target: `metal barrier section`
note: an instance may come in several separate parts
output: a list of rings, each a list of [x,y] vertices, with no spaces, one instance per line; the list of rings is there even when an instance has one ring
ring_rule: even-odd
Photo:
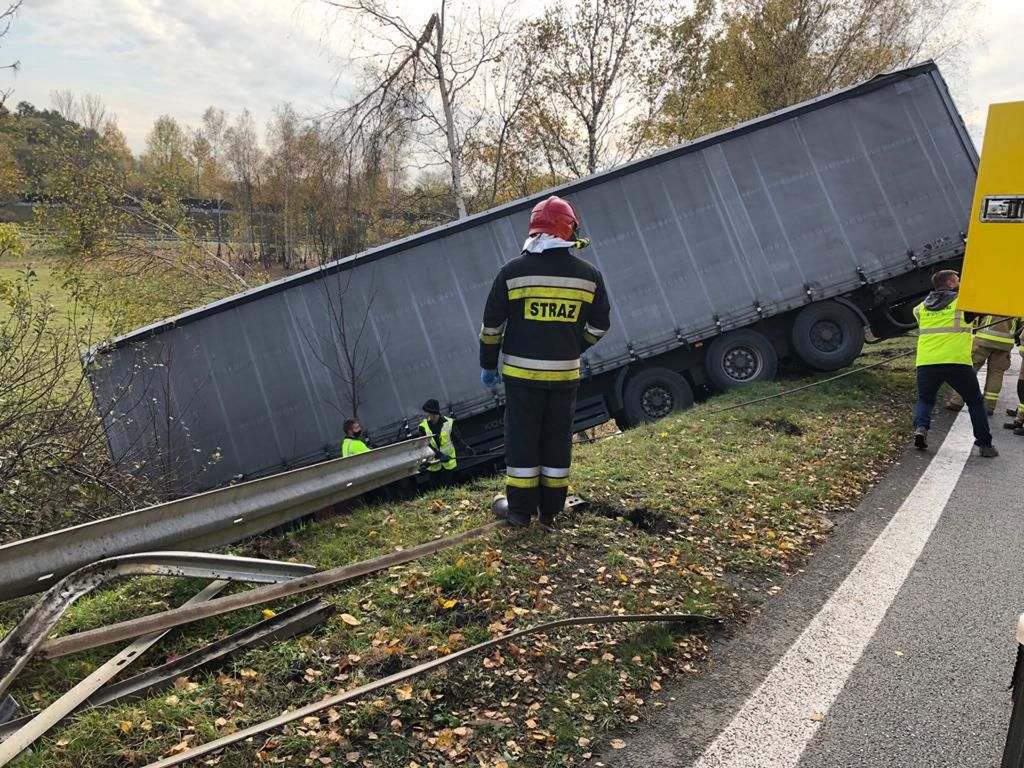
[[[75,569],[114,556],[157,550],[182,550],[203,551],[254,536],[322,508],[417,473],[421,463],[434,457],[425,436],[347,458],[337,459],[68,528],[0,546],[0,601],[43,591]]]
[[[96,562],[75,571],[51,587],[35,604],[15,627],[8,631],[0,642],[0,696],[4,693],[66,610],[76,601],[105,582],[124,576],[145,575],[178,576],[208,579],[278,584],[310,573],[316,569],[309,565],[214,554],[187,552],[152,552],[119,556]]]

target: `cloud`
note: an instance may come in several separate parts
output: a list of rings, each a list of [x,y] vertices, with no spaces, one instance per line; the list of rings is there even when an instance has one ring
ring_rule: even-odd
[[[15,87],[13,98],[49,107],[51,90],[68,88],[77,93],[96,93],[116,115],[134,150],[140,152],[153,121],[164,112],[194,127],[207,106],[216,105],[235,115],[248,107],[261,127],[265,126],[274,106],[288,100],[300,114],[317,114],[340,103],[358,72],[358,64],[352,61],[354,29],[318,0],[38,0],[26,3],[0,48],[0,60],[21,60],[22,70],[12,83],[9,74],[0,73],[0,88]],[[975,140],[980,145],[988,103],[1024,99],[1016,52],[1024,35],[1024,2],[1020,0],[982,0],[981,12],[976,20],[980,38],[966,52],[967,76],[954,78],[954,97]],[[408,10],[408,23],[414,28],[429,9],[421,0],[395,0]],[[540,0],[518,0],[521,12],[536,11]]]
[[[205,107],[213,104],[235,114],[248,107],[263,126],[273,106],[289,100],[300,113],[315,114],[339,102],[345,82],[339,86],[338,73],[344,71],[347,51],[335,43],[331,25],[318,4],[241,0],[219,0],[215,3],[192,0],[106,0],[102,3],[77,0],[42,0],[26,7],[5,41],[4,55],[22,60],[22,72],[14,83],[14,98],[48,106],[50,91],[63,88],[98,94],[117,115],[134,151],[142,150],[145,135],[156,116],[167,112],[186,124],[196,125]]]
[[[1020,75],[1022,70],[1017,51],[1024,37],[1024,4],[1019,0],[986,0],[979,21],[983,37],[971,49],[968,62],[969,70],[966,89],[966,98],[957,100],[976,145],[980,148],[989,103],[1024,100],[1024,83]]]

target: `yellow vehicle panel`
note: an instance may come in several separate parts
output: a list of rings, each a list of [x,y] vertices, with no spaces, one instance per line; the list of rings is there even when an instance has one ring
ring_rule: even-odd
[[[960,308],[967,311],[1008,316],[1024,316],[1024,292],[1019,284],[1024,266],[1024,101],[990,105],[969,227],[959,300]]]

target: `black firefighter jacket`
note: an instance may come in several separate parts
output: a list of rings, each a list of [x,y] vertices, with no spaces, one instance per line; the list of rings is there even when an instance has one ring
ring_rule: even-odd
[[[502,267],[494,281],[487,299],[480,336],[480,364],[483,369],[498,368],[499,351],[503,353],[502,374],[507,383],[549,388],[567,388],[576,386],[580,378],[580,355],[600,339],[610,327],[610,307],[602,276],[596,267],[571,253],[568,248],[554,248],[538,253],[526,252]]]

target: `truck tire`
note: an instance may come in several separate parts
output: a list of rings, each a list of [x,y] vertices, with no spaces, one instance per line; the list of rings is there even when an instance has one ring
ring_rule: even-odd
[[[819,371],[834,371],[850,365],[861,353],[864,343],[864,329],[861,321],[853,310],[835,301],[824,301],[806,306],[798,313],[791,330],[791,342],[795,354],[806,366]]]
[[[694,402],[693,391],[686,379],[680,374],[667,368],[652,367],[639,370],[628,379],[623,394],[625,423],[630,426],[655,421],[676,411],[691,408]]]
[[[705,361],[705,367],[709,380],[718,389],[724,391],[755,382],[774,379],[777,370],[778,356],[768,337],[757,331],[747,329],[730,332],[715,338],[709,346]]]

